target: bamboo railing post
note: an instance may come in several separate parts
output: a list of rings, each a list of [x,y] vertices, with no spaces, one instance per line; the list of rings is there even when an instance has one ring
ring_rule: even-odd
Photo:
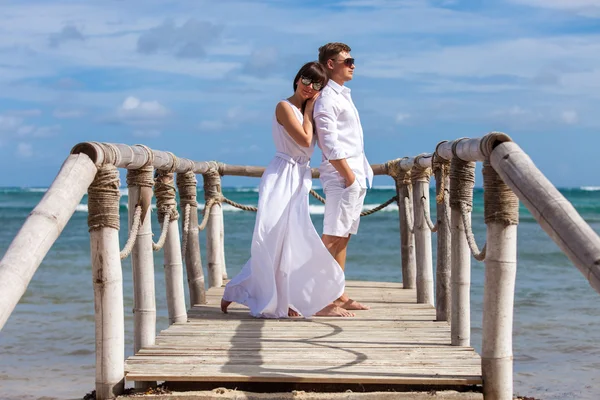
[[[519,202],[515,195],[502,180],[486,160],[483,167],[484,185],[485,219],[487,226],[487,252],[485,258],[485,271],[483,316],[482,371],[484,396],[486,400],[511,400],[513,396],[513,368],[512,337],[514,294],[517,263],[517,231]]]
[[[208,263],[209,287],[221,287],[227,276],[225,265],[223,214],[221,202],[222,197],[221,184],[221,176],[216,168],[210,170],[203,175],[204,181],[204,192],[206,203],[205,213],[209,212],[208,222],[206,226],[207,254]]]
[[[177,173],[176,181],[179,190],[180,206],[184,216],[182,220],[183,254],[185,261],[190,300],[190,306],[192,307],[196,304],[206,304],[205,281],[202,265],[199,238],[197,204],[197,181],[194,172]]]
[[[166,292],[169,320],[170,324],[187,321],[187,315],[183,282],[183,266],[178,224],[179,214],[177,210],[176,191],[174,184],[174,177],[172,172],[159,170],[155,182],[154,190],[157,202],[158,218],[162,228],[164,228],[164,224],[168,222],[167,234],[163,249]]]
[[[0,261],[0,328],[1,330],[25,291],[35,272],[73,214],[94,178],[97,169],[92,160],[85,154],[69,155],[65,161],[54,181],[37,206],[32,210]]]
[[[416,286],[416,265],[414,241],[413,227],[409,225],[413,222],[406,217],[408,216],[412,218],[412,195],[412,186],[410,178],[410,170],[404,171],[400,164],[403,159],[397,159],[387,163],[388,174],[394,179],[396,188],[397,200],[399,211],[400,246],[401,260],[402,281],[403,289],[414,289]]]
[[[471,269],[471,254],[468,244],[462,218],[462,203],[471,208],[474,183],[474,173],[475,163],[463,161],[455,155],[451,160],[450,184],[451,228],[451,300],[452,304],[451,311],[451,344],[457,346],[470,346],[470,291]],[[470,209],[466,218],[470,218]]]
[[[415,244],[416,264],[417,303],[434,305],[434,288],[432,258],[432,251],[431,230],[426,221],[423,207],[429,207],[429,185],[431,172],[431,168],[421,168],[418,163],[418,158],[414,164],[411,173],[411,179],[413,187],[414,233]]]
[[[119,235],[119,188],[120,184],[118,169],[111,165],[100,167],[93,182],[89,187],[88,205],[89,209],[88,222],[90,233],[95,312],[96,396],[97,400],[112,399],[124,392],[124,358],[125,354],[123,294],[123,283],[120,254]]]
[[[449,175],[450,163],[437,156],[437,151],[433,160],[433,170],[436,181],[437,230],[437,247],[436,270],[436,321],[449,321],[451,313],[451,288],[450,284],[451,274],[451,235],[449,221],[450,223],[449,190],[450,184]]]
[[[127,177],[127,182],[129,190],[128,200],[129,206],[129,221],[130,231],[133,224],[135,214],[139,206],[141,210],[141,222],[137,234],[136,241],[131,254],[131,258],[133,277],[134,299],[134,355],[141,349],[155,344],[156,326],[156,307],[155,292],[153,246],[150,211],[150,205],[152,197],[153,175],[153,166],[147,166],[136,170],[128,170]],[[135,387],[139,389],[148,388],[152,383],[135,381]]]

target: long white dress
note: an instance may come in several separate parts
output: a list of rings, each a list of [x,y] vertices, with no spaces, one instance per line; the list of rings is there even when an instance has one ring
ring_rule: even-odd
[[[315,140],[308,149],[298,145],[274,116],[272,132],[277,153],[266,169],[260,181],[258,209],[251,247],[251,256],[240,273],[227,284],[223,299],[249,306],[251,316],[266,318],[288,318],[288,308],[292,308],[305,317],[310,317],[343,294],[345,283],[344,272],[323,244],[310,218],[308,195],[313,183],[309,162],[314,149]],[[304,116],[296,107],[285,101],[292,108],[301,124]]]

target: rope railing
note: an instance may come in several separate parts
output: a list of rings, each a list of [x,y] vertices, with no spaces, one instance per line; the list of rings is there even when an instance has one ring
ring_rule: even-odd
[[[77,145],[39,204],[31,213],[0,262],[0,329],[4,325],[42,260],[88,190],[88,203],[97,333],[103,331],[102,341],[96,341],[97,367],[102,380],[97,382],[97,398],[101,399],[122,392],[123,373],[120,358],[124,352],[123,297],[120,259],[131,255],[134,287],[134,351],[153,344],[156,326],[153,250],[163,250],[170,322],[187,320],[182,312],[183,292],[182,257],[186,266],[191,306],[206,302],[198,233],[203,228],[207,234],[209,286],[221,286],[226,279],[222,203],[255,212],[255,207],[242,205],[222,196],[221,177],[225,175],[260,176],[265,168],[229,165],[213,162],[198,162],[141,146],[90,142]],[[444,308],[441,318],[436,309],[436,319],[450,321],[451,345],[470,346],[470,285],[471,255],[485,262],[482,350],[483,391],[486,399],[507,399],[512,397],[512,321],[516,266],[516,231],[519,198],[543,228],[588,280],[594,289],[600,292],[600,238],[535,166],[529,157],[505,134],[493,132],[481,138],[461,139],[440,143],[433,153],[393,160],[373,167],[376,175],[390,175],[396,183],[396,195],[380,205],[361,214],[365,216],[380,211],[394,202],[398,202],[403,286],[408,289],[416,288],[417,301],[431,302],[431,232],[436,232],[438,245],[437,281],[436,308]],[[471,214],[473,208],[474,162],[483,162],[484,218],[486,225],[486,244],[479,250],[472,231]],[[119,244],[119,182],[117,168],[128,168],[127,183],[129,187],[129,235],[123,250]],[[157,244],[152,241],[150,210],[154,187],[159,218],[163,226]],[[196,174],[203,174],[205,201],[202,222],[198,223]],[[430,220],[429,181],[432,172],[436,180],[437,223]],[[172,179],[176,172],[180,206],[183,211],[181,243],[179,238],[176,192]],[[326,200],[311,190],[311,195],[321,201]],[[413,283],[414,276],[420,277],[419,286]],[[155,168],[158,172],[156,179],[151,175]]]

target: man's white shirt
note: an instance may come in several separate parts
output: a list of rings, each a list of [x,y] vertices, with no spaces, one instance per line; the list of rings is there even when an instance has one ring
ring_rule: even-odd
[[[322,183],[324,188],[333,180],[343,184],[344,180],[328,160],[346,159],[349,166],[353,171],[359,184],[364,188],[372,187],[373,172],[364,152],[364,146],[363,131],[358,112],[351,98],[351,89],[338,84],[332,80],[330,80],[315,102],[313,114],[318,138],[318,145],[322,151],[322,162],[319,168]]]

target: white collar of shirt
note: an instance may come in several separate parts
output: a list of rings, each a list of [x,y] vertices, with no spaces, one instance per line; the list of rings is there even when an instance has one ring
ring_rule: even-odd
[[[350,88],[349,88],[344,85],[340,85],[331,79],[329,79],[327,86],[331,87],[335,92],[339,94],[343,92],[351,93],[350,92]]]

